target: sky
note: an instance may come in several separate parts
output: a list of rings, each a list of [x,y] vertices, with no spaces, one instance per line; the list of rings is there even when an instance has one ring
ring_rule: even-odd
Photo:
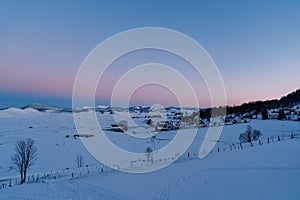
[[[204,47],[216,64],[223,78],[228,105],[236,105],[251,101],[271,99],[280,97],[299,88],[300,84],[300,11],[300,1],[293,0],[271,1],[214,1],[184,1],[154,0],[150,1],[126,0],[89,1],[72,0],[32,1],[0,0],[0,107],[21,106],[31,103],[37,102],[45,104],[70,107],[72,102],[72,90],[77,71],[88,54],[101,42],[113,35],[129,29],[143,27],[163,27],[181,32],[192,38]],[[167,64],[179,70],[191,83],[196,92],[201,106],[205,107],[210,105],[210,97],[202,77],[195,75],[191,66],[182,59],[164,52],[150,51],[134,52],[121,58],[112,64],[98,84],[96,96],[96,103],[109,105],[112,89],[122,74],[136,65],[149,62],[157,62]],[[155,85],[146,85],[137,90],[131,97],[131,104],[145,105],[158,103],[166,105],[176,105],[176,96],[166,88]]]

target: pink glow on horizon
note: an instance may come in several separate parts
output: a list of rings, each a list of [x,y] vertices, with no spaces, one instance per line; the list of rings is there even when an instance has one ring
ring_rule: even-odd
[[[274,81],[267,81],[266,77],[268,77],[270,72],[264,72],[249,74],[241,74],[236,77],[223,75],[227,97],[227,101],[228,105],[239,105],[251,101],[274,99],[279,98],[299,88],[300,82],[297,73],[292,73],[284,70],[283,63],[282,66],[277,67],[273,72]],[[23,68],[12,67],[12,69],[8,67],[3,67],[4,73],[0,73],[0,91],[8,91],[18,93],[37,94],[47,96],[71,97],[76,70],[58,69],[31,68],[31,70],[25,67]],[[177,103],[173,99],[168,97],[168,93],[165,94],[161,91],[157,91],[148,88],[146,91],[144,88],[144,93],[140,91],[133,95],[132,99],[132,103],[141,104],[146,104],[158,102],[172,105]],[[105,100],[109,101],[114,84],[118,77],[110,75],[100,81],[96,94],[97,100]],[[192,84],[197,93],[200,105],[207,108],[210,104],[210,98],[206,88],[203,87],[203,83],[194,83]],[[297,66],[296,63],[289,63],[289,66]]]
[[[74,73],[70,73],[70,71],[65,70],[55,71],[53,70],[35,69],[29,72],[28,69],[20,69],[15,71],[11,70],[6,70],[6,74],[0,74],[0,90],[5,91],[11,91],[23,93],[33,94],[37,94],[49,96],[53,95],[58,96],[67,97],[72,95],[72,91],[74,79]]]

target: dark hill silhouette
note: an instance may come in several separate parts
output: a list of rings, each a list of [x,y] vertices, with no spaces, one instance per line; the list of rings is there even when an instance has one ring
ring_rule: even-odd
[[[287,107],[291,107],[295,105],[300,103],[300,89],[297,90],[287,95],[280,98],[281,99],[276,99],[264,101],[256,101],[243,104],[239,106],[231,106],[227,108],[227,112],[228,114],[235,113],[244,113],[252,111],[260,112],[265,108],[269,109],[282,107],[281,108]]]

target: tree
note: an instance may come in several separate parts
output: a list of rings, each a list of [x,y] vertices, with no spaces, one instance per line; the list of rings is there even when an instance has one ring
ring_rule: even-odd
[[[128,122],[126,120],[122,120],[117,123],[119,127],[120,127],[123,132],[129,131],[128,130]]]
[[[268,119],[268,109],[265,107],[262,112],[262,119],[264,120]]]
[[[35,164],[35,163],[37,156],[37,149],[34,143],[34,140],[30,138],[27,139],[18,141],[17,141],[15,145],[15,154],[11,157],[12,163],[15,169],[19,172],[21,179],[21,184],[22,184],[26,181],[26,177],[28,169]]]
[[[286,117],[283,109],[280,109],[278,115],[278,119],[280,120],[284,120]]]
[[[249,124],[247,127],[246,133],[245,131],[247,138],[247,142],[251,143],[252,141],[252,136],[253,130],[251,126]]]
[[[147,147],[145,151],[147,158],[148,162],[150,160],[153,150],[152,151],[151,147]]]
[[[77,165],[78,168],[83,166],[84,164],[83,156],[81,155],[77,155],[75,161]]]
[[[253,140],[256,141],[257,141],[262,134],[260,130],[256,130],[256,128],[253,132]]]
[[[146,123],[151,126],[153,125],[153,122],[150,118],[149,121],[148,119]]]
[[[250,143],[252,147],[253,144],[252,143],[253,141],[257,141],[262,134],[260,130],[253,129],[250,125],[248,125],[245,132],[240,134],[239,139],[241,143]]]

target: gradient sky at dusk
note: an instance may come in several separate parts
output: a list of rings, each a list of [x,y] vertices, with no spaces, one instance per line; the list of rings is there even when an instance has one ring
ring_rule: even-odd
[[[32,1],[0,0],[0,107],[11,106],[20,106],[35,102],[52,105],[71,106],[71,100],[73,84],[77,71],[84,59],[92,49],[102,41],[114,34],[133,28],[150,26],[170,28],[181,32],[193,38],[205,48],[217,65],[224,80],[228,103],[232,105],[250,101],[276,98],[300,88],[300,1],[295,0],[269,1],[191,1],[140,1],[136,0],[128,1],[84,1],[74,0]],[[107,73],[103,80],[98,86],[97,99],[97,104],[108,104],[110,93],[114,82],[131,66],[153,60],[167,63],[181,69],[199,92],[198,97],[202,99],[202,106],[207,106],[209,101],[208,94],[200,77],[196,77],[183,61],[174,62],[175,58],[166,54],[159,55],[154,52],[131,55],[126,59],[116,62]],[[166,104],[173,104],[173,96],[167,91],[163,92],[164,89],[155,89],[147,86],[142,90],[137,91],[133,98],[133,104],[149,104],[160,101]]]

